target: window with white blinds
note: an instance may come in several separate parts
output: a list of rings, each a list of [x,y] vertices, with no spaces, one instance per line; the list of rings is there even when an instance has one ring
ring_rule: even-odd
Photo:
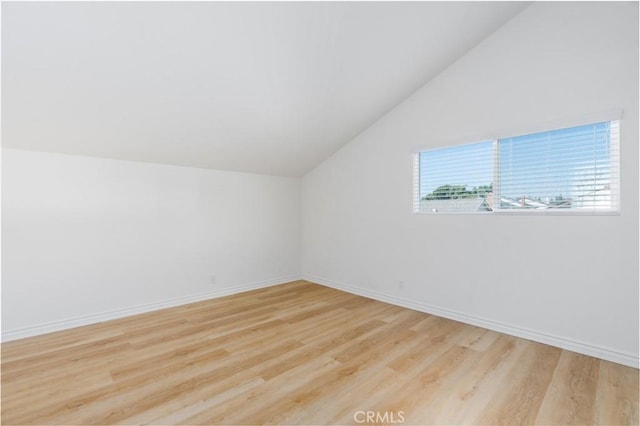
[[[574,127],[420,152],[415,157],[415,176],[414,211],[421,213],[462,213],[516,211],[527,211],[539,213],[562,212],[615,212],[619,210],[619,121],[608,121]]]

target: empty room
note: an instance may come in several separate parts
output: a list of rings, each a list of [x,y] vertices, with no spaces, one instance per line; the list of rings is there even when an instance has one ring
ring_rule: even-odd
[[[1,214],[1,423],[6,425],[173,424],[202,425],[639,425],[639,2],[414,2],[2,1],[1,8],[2,87]]]

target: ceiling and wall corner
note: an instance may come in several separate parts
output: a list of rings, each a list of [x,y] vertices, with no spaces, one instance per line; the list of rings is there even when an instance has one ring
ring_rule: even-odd
[[[527,6],[528,3],[502,2],[2,2],[2,133],[3,147],[286,176],[302,176]]]
[[[638,367],[639,311],[638,229],[639,225],[638,113],[638,2],[535,2],[303,178],[303,276],[315,282],[598,357]],[[619,215],[419,215],[412,213],[412,152],[444,146],[448,143],[469,143],[542,125],[614,109],[624,110],[620,126],[621,211]]]
[[[521,3],[312,3],[138,2],[2,2],[2,151],[3,341],[300,278],[301,256],[301,176],[398,102],[525,6]]]

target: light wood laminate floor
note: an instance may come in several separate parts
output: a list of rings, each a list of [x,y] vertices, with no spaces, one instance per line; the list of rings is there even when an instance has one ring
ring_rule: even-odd
[[[301,281],[2,344],[2,424],[351,424],[382,423],[429,424],[581,424],[638,424],[638,370],[468,325]]]

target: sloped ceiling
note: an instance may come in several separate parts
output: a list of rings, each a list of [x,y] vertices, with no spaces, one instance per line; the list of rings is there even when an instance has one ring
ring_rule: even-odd
[[[2,2],[2,134],[5,147],[288,176],[302,176],[524,8],[526,3],[498,2],[258,2]]]

